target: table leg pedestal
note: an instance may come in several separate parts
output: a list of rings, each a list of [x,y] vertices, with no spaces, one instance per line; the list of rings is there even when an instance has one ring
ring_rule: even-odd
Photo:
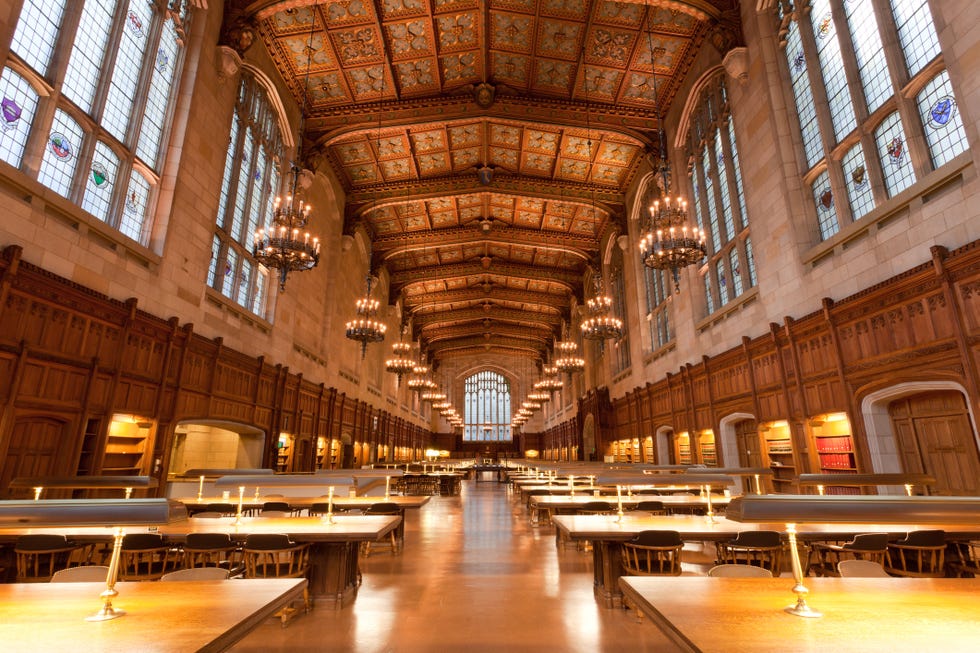
[[[617,579],[622,575],[621,550],[621,543],[599,540],[593,542],[594,595],[598,603],[604,608],[623,608],[623,595]]]
[[[360,543],[356,542],[347,542],[335,543],[317,542],[312,545],[311,552],[310,592],[317,603],[326,603],[336,609],[341,609],[354,602],[360,582],[358,559]]]

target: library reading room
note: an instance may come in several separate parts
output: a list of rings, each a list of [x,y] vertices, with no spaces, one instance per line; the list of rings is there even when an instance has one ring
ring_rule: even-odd
[[[980,3],[976,0],[0,0],[0,648],[5,652],[243,653],[786,653],[973,653],[980,640]]]

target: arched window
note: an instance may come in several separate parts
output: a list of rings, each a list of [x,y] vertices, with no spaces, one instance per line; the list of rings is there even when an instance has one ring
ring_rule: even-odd
[[[613,248],[612,264],[610,268],[610,289],[613,300],[613,313],[622,320],[623,326],[622,337],[613,343],[612,374],[616,375],[628,369],[631,365],[629,339],[628,322],[626,312],[624,266],[622,249],[618,245]]]
[[[186,2],[175,0],[87,0],[66,12],[67,0],[24,0],[11,42],[10,54],[0,77],[2,104],[0,131],[0,158],[12,165],[23,169],[30,132],[42,132],[47,137],[35,140],[43,150],[34,153],[41,163],[36,171],[24,170],[38,181],[142,245],[149,243],[151,207],[163,162],[163,144],[173,111],[189,15]],[[54,103],[54,111],[38,110],[41,103]]]
[[[257,315],[265,318],[269,279],[268,270],[254,261],[251,252],[254,234],[259,225],[271,222],[275,192],[279,188],[283,146],[279,126],[278,114],[269,101],[265,90],[250,73],[243,71],[230,133],[212,248],[212,256],[207,282],[210,287]]]
[[[942,53],[927,0],[889,0],[882,2],[861,2],[838,0],[780,0],[776,9],[793,99],[796,105],[807,170],[803,171],[814,199],[820,240],[828,239],[850,223],[860,220],[880,203],[911,186],[920,175],[942,166],[967,149],[967,141],[952,87],[942,63]],[[922,140],[924,147],[910,145]]]
[[[720,72],[705,82],[690,117],[690,126],[687,136],[692,204],[696,220],[706,234],[708,245],[708,260],[703,273],[707,314],[713,313],[757,284],[737,146],[728,101],[724,73]]]
[[[490,371],[481,371],[466,379],[464,385],[465,397],[463,441],[510,441],[512,437],[510,424],[511,420],[511,397],[509,383],[501,374]]]

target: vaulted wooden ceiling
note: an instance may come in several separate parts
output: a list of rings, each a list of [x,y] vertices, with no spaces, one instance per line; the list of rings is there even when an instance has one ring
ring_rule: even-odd
[[[222,40],[234,46],[260,39],[299,104],[307,106],[305,148],[332,171],[346,191],[345,230],[364,228],[372,240],[373,268],[387,267],[392,302],[400,300],[417,336],[436,360],[480,351],[544,359],[569,316],[573,296],[582,299],[585,270],[597,259],[602,235],[624,223],[626,191],[646,158],[656,155],[658,116],[668,108],[699,49],[709,43],[723,50],[739,41],[737,0],[342,0],[227,1]],[[480,180],[479,170],[492,170],[492,181]]]

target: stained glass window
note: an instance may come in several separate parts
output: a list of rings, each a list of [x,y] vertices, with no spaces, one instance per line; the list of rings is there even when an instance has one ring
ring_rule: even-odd
[[[623,269],[623,253],[621,249],[616,247],[613,254],[613,260],[610,275],[610,288],[613,301],[613,313],[623,321],[622,337],[613,343],[612,371],[614,375],[630,368],[631,362],[629,340],[629,334],[626,304],[625,299],[626,293]]]
[[[968,145],[964,129],[947,71],[944,70],[927,83],[917,98],[919,112],[925,127],[925,135],[934,167],[940,167],[959,154],[965,151]]]
[[[2,83],[11,101],[4,105],[3,117],[15,128],[0,135],[0,157],[19,166],[26,147],[39,147],[27,155],[41,157],[37,180],[126,236],[147,245],[159,177],[153,172],[161,169],[162,138],[172,117],[189,17],[185,3],[154,0],[78,0],[67,13],[65,0],[25,0],[19,14],[9,57],[45,77],[54,91],[38,95],[21,78],[5,72]],[[67,60],[62,67],[50,66],[56,44]],[[19,110],[19,121],[11,118]],[[37,109],[43,102],[49,109]]]
[[[915,180],[915,176],[907,146],[907,138],[899,114],[895,112],[888,115],[876,129],[874,135],[889,196],[894,196],[912,184]]]
[[[966,149],[966,139],[958,113],[955,94],[946,71],[929,67],[942,52],[927,0],[890,0],[886,2],[847,0],[788,0],[776,4],[775,16],[780,34],[785,34],[784,51],[787,64],[788,87],[796,102],[805,166],[802,174],[810,179],[821,239],[829,238],[849,224],[872,214],[877,204],[911,186],[917,180],[916,169],[939,168]],[[827,103],[818,106],[808,88],[814,75],[805,70],[817,64]],[[914,161],[922,150],[909,148],[909,137],[924,133],[932,161]],[[854,144],[826,153],[820,134],[834,134],[833,143],[850,142]],[[880,109],[892,102],[897,109],[883,116]],[[853,57],[843,57],[842,47],[852,51]],[[908,89],[922,89],[913,97]],[[860,115],[864,124],[856,124]]]
[[[214,250],[212,267],[217,270],[223,269],[238,281],[233,283],[219,275],[209,274],[208,285],[255,314],[265,317],[269,272],[251,258],[252,237],[259,225],[270,222],[274,197],[280,182],[279,168],[282,164],[282,143],[278,128],[278,116],[264,89],[253,76],[243,74],[238,99],[232,120],[216,222],[216,237],[222,245]]]
[[[464,418],[463,441],[510,441],[512,437],[510,423],[512,418],[511,411],[511,395],[509,383],[503,375],[490,371],[483,371],[472,375],[464,381]]]
[[[726,99],[725,77],[720,73],[702,83],[698,104],[691,109],[690,128],[687,136],[688,152],[691,163],[692,206],[700,227],[705,230],[710,247],[708,254],[709,261],[704,273],[706,308],[708,315],[733,301],[755,285],[754,275],[746,275],[739,262],[747,260],[745,249],[748,239],[748,221],[733,122]],[[709,216],[706,226],[701,219],[702,215]]]
[[[669,272],[644,267],[645,293],[650,340],[650,350],[655,351],[667,345],[673,337],[670,331],[668,316],[668,303],[672,283],[669,279]]]
[[[0,158],[14,167],[20,166],[29,132],[38,103],[38,94],[24,78],[9,68],[5,68],[0,79]]]
[[[835,206],[833,190],[831,186],[828,172],[824,170],[817,178],[811,187],[815,204],[817,208],[818,224],[820,231],[821,240],[826,240],[839,231],[839,223]]]

